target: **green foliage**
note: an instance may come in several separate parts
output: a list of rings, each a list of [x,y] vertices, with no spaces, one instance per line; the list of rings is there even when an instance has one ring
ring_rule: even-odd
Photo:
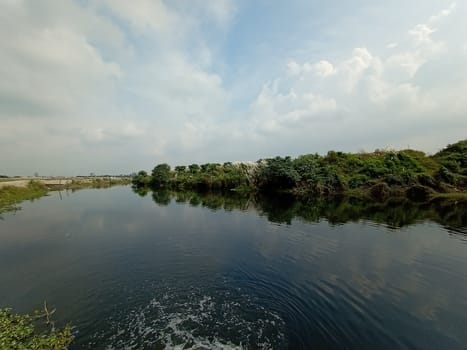
[[[155,187],[165,187],[175,189],[192,189],[202,191],[218,190],[222,191],[231,190],[246,192],[276,191],[327,195],[359,192],[363,196],[381,200],[391,196],[399,196],[404,194],[409,187],[420,186],[432,189],[425,193],[432,195],[436,192],[461,192],[467,190],[467,141],[461,141],[432,156],[427,156],[422,152],[410,149],[401,151],[376,150],[375,152],[353,154],[330,150],[324,157],[317,154],[302,155],[294,159],[287,157],[277,157],[259,161],[254,164],[206,163],[201,165],[177,166],[172,172],[167,164],[160,164],[155,167],[149,181],[147,175],[138,173],[133,182],[138,187],[147,187],[149,183]],[[413,192],[415,198],[421,192]]]
[[[48,188],[44,185],[38,182],[34,181],[30,181],[26,187],[6,186],[0,188],[0,212],[9,210],[14,209],[16,204],[25,200],[33,200],[42,197],[48,193]]]
[[[442,179],[453,185],[465,187],[467,172],[467,139],[448,146],[433,156],[432,159],[439,163],[440,167],[437,176]]]
[[[175,167],[174,172],[170,174],[170,179],[167,184],[170,187],[178,189],[193,189],[207,191],[212,189],[219,190],[232,190],[248,186],[248,181],[244,169],[240,166],[229,163],[225,163],[221,165],[217,163],[208,163],[200,165],[192,164],[187,167],[179,166]]]
[[[174,170],[177,175],[182,175],[186,172],[186,168],[188,167],[184,166],[175,166]]]
[[[453,144],[449,145],[445,148],[433,156],[433,158],[437,159],[442,162],[447,159],[452,160],[458,161],[462,167],[467,167],[467,140],[463,140]]]
[[[300,178],[300,180],[306,184],[316,183],[318,180],[320,172],[320,167],[321,167],[320,163],[322,159],[319,155],[315,154],[311,154],[307,155],[302,155],[297,158],[293,160],[293,166],[295,170]]]
[[[191,174],[195,174],[199,172],[200,170],[200,168],[198,164],[192,164],[188,166],[189,170],[189,171]]]
[[[137,187],[144,187],[149,185],[152,179],[151,176],[148,175],[146,171],[142,170],[141,169],[132,179],[132,184]]]
[[[164,186],[168,184],[171,179],[171,169],[169,165],[165,163],[163,163],[154,167],[152,171],[152,184],[155,186]]]
[[[266,166],[262,167],[260,175],[260,184],[261,188],[271,190],[290,189],[294,187],[300,180],[300,176],[298,172],[294,169],[293,163],[291,158],[287,156],[288,157],[277,157],[266,160]]]
[[[387,199],[389,197],[391,190],[389,186],[386,183],[382,182],[383,183],[378,183],[374,185],[370,188],[370,194],[372,198],[378,201],[383,201]]]
[[[349,188],[354,189],[367,185],[370,183],[370,177],[364,174],[356,174],[351,177],[348,182]]]
[[[437,173],[435,175],[438,180],[450,184],[454,184],[455,182],[455,177],[453,173],[449,171],[446,167],[442,166],[441,166]]]
[[[33,315],[25,314],[26,315],[14,314],[8,309],[0,309],[0,349],[11,350],[67,350],[73,338],[70,327],[66,326],[61,330],[56,330],[52,326],[49,332],[46,326],[45,331],[38,331],[38,322],[47,316],[38,312]],[[47,318],[47,323],[50,324]]]

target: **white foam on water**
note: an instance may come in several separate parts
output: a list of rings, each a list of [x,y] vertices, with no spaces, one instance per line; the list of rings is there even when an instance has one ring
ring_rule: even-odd
[[[120,314],[110,320],[110,327],[93,337],[93,341],[89,344],[90,348],[97,347],[101,348],[104,343],[107,350],[122,349],[128,350],[145,348],[158,349],[208,350],[215,349],[237,350],[244,349],[277,349],[286,348],[284,335],[285,323],[279,315],[262,307],[259,303],[248,296],[236,291],[218,291],[210,295],[205,294],[205,290],[194,289],[181,291],[166,289],[157,291],[154,297],[145,304],[130,310],[122,310]]]

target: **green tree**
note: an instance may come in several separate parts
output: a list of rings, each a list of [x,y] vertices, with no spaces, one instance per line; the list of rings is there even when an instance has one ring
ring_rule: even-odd
[[[142,170],[141,169],[132,179],[132,184],[136,187],[143,187],[148,186],[151,180],[151,178],[146,171]]]
[[[269,189],[290,189],[294,187],[300,179],[298,172],[294,169],[292,159],[288,156],[286,157],[277,157],[266,160],[266,166],[261,169],[262,173],[260,177],[261,177],[261,187]]]
[[[189,171],[191,174],[195,174],[199,173],[200,169],[200,166],[197,164],[192,164],[188,166],[189,170]]]
[[[181,175],[185,173],[186,171],[186,166],[175,166],[174,171],[175,171],[177,175]]]
[[[171,178],[171,169],[169,165],[165,163],[160,164],[156,165],[152,171],[152,184],[155,186],[161,187],[167,185],[169,182]]]

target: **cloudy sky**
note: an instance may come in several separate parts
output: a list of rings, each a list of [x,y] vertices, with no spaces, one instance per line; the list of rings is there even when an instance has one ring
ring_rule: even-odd
[[[128,173],[164,162],[172,165],[257,159],[278,155],[296,155],[315,152],[323,153],[331,149],[353,152],[378,148],[415,148],[433,153],[447,144],[467,137],[467,1],[450,2],[442,0],[344,1],[292,0],[286,1],[252,0],[0,0],[0,174],[70,175],[96,173]]]

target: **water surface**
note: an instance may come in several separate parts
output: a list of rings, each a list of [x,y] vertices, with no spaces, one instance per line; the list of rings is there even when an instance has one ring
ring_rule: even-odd
[[[2,214],[0,222],[0,307],[11,307],[22,313],[40,307],[44,300],[57,308],[56,318],[60,324],[70,320],[77,335],[72,349],[161,349],[165,348],[204,349],[465,349],[467,342],[467,249],[466,230],[467,210],[461,205],[453,206],[400,203],[368,204],[346,200],[297,202],[289,198],[245,198],[210,195],[157,193],[142,197],[133,193],[129,186],[102,190],[84,190],[73,193],[54,193],[37,201],[24,203],[20,212]]]

